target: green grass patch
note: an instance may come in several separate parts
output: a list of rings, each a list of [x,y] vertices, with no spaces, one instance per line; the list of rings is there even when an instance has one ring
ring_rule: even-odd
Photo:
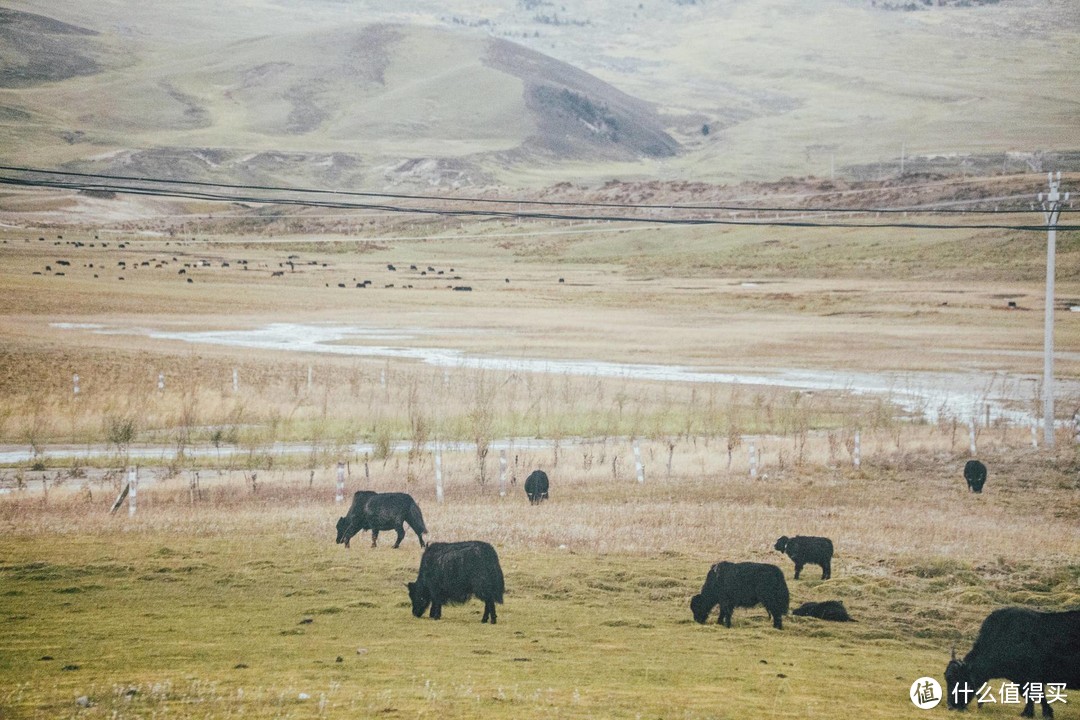
[[[0,569],[0,642],[7,650],[0,659],[0,710],[5,718],[81,716],[75,699],[89,697],[95,716],[250,717],[673,717],[835,717],[837,702],[861,717],[915,717],[905,693],[915,677],[941,674],[957,613],[951,607],[982,596],[954,595],[946,605],[936,604],[926,578],[902,568],[891,578],[872,583],[855,576],[817,584],[789,580],[795,601],[823,595],[844,597],[859,622],[839,625],[789,616],[782,632],[775,631],[761,608],[737,610],[733,628],[693,624],[687,605],[709,565],[696,557],[671,552],[650,556],[579,554],[513,547],[500,551],[509,589],[496,626],[479,624],[480,602],[448,608],[439,622],[411,617],[404,583],[413,578],[420,557],[416,547],[343,550],[326,539],[292,534],[269,524],[239,538],[143,531],[132,535],[74,536],[53,544],[35,536],[0,540],[7,561]],[[968,622],[982,607],[960,613]]]

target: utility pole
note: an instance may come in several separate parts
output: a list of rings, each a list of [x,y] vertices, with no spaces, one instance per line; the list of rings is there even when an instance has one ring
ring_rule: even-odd
[[[1061,176],[1060,172],[1048,174],[1049,192],[1037,195],[1046,221],[1048,234],[1047,239],[1046,290],[1044,320],[1044,377],[1043,382],[1044,442],[1048,449],[1054,446],[1054,406],[1053,363],[1054,343],[1053,339],[1054,319],[1054,294],[1055,272],[1056,228],[1062,204],[1069,201],[1070,193],[1060,194],[1060,180]]]

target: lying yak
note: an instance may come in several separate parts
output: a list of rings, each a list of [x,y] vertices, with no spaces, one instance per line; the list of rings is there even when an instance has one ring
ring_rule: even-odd
[[[987,478],[987,468],[983,463],[977,460],[969,460],[965,465],[963,472],[964,477],[970,491],[977,493],[981,493]]]
[[[422,535],[427,532],[420,509],[411,496],[404,493],[378,493],[371,491],[357,491],[354,495],[352,504],[346,515],[340,518],[337,524],[337,544],[344,543],[348,549],[352,537],[363,530],[372,530],[372,547],[376,547],[379,531],[396,530],[397,538],[393,547],[398,549],[405,535],[403,523],[407,522],[418,537],[421,547],[426,547]]]
[[[730,628],[733,610],[737,607],[751,607],[762,603],[771,618],[776,629],[782,629],[782,616],[788,613],[790,596],[782,571],[775,565],[751,562],[733,563],[724,561],[713,565],[708,573],[700,593],[692,598],[690,605],[695,621],[704,624],[707,620],[712,608],[719,605],[719,622]]]
[[[841,622],[854,622],[841,601],[831,600],[819,602],[805,602],[798,608],[792,611],[792,615],[811,617],[823,620]]]
[[[1043,718],[1050,718],[1054,715],[1045,695],[1047,684],[1063,684],[1070,689],[1080,689],[1080,610],[1060,612],[1042,612],[1020,607],[1009,607],[993,611],[984,621],[971,651],[961,660],[956,659],[955,649],[945,671],[947,705],[952,709],[964,710],[984,683],[994,678],[1004,678],[1018,685],[1027,701],[1021,716],[1033,718],[1035,698],[1041,700]],[[1029,697],[1025,690],[1031,683],[1044,690],[1038,697]]]
[[[549,488],[549,479],[547,475],[544,471],[538,469],[533,471],[527,478],[524,485],[524,488],[529,500],[530,504],[538,504],[548,498]]]
[[[465,541],[452,543],[431,543],[422,556],[416,581],[407,584],[414,617],[421,617],[430,604],[430,619],[440,620],[443,604],[463,604],[474,596],[486,603],[481,623],[497,624],[495,603],[503,604],[504,578],[496,551],[490,544],[480,541]]]
[[[792,539],[782,535],[773,546],[775,550],[786,553],[795,563],[794,579],[799,579],[800,572],[806,564],[817,564],[821,566],[823,571],[822,579],[827,581],[831,576],[831,561],[833,553],[833,545],[831,540],[823,537],[807,536],[796,536]]]

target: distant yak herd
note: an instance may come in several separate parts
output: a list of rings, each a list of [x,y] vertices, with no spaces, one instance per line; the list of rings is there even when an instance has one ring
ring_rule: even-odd
[[[379,531],[395,530],[397,548],[405,537],[404,524],[408,524],[416,534],[423,551],[416,580],[407,584],[412,613],[418,618],[428,611],[430,619],[440,620],[444,604],[462,604],[474,597],[485,603],[481,623],[497,624],[496,605],[503,603],[506,584],[495,547],[483,541],[425,543],[423,536],[427,531],[419,506],[409,494],[357,491],[348,512],[337,522],[337,543],[349,546],[350,539],[362,530],[372,531],[372,547],[376,547]],[[1080,689],[1080,611],[1042,612],[1012,606],[994,611],[985,619],[972,650],[961,660],[954,652],[945,672],[947,706],[952,709],[964,710],[976,690],[991,678],[1004,678],[1021,685],[1027,683],[1064,684],[1067,688]],[[693,620],[704,625],[714,609],[718,608],[718,623],[731,628],[734,609],[762,605],[777,630],[783,629],[783,617],[789,613],[791,595],[781,568],[770,563],[721,561],[711,566],[700,590],[689,602]],[[772,547],[792,559],[796,581],[806,564],[821,566],[823,582],[830,579],[834,545],[828,537],[784,535]],[[854,622],[841,600],[803,603],[789,614],[835,622]],[[546,472],[537,469],[527,477],[524,489],[530,504],[536,505],[549,498],[550,482]],[[963,475],[971,492],[981,493],[987,477],[985,464],[973,459],[964,468]],[[1027,703],[1022,715],[1031,718],[1036,698],[1025,696]],[[1044,718],[1054,715],[1045,698],[1040,698]]]
[[[286,260],[277,262],[278,270],[271,269],[270,261],[252,263],[245,259],[219,260],[200,259],[183,263],[178,255],[162,253],[161,257],[152,257],[146,260],[120,261],[116,263],[117,281],[123,281],[142,268],[171,271],[173,266],[178,268],[176,273],[186,284],[194,284],[193,271],[209,271],[200,277],[212,277],[213,268],[235,268],[246,272],[254,268],[256,272],[270,270],[269,278],[285,278],[297,273],[303,274],[305,269],[332,272],[331,262],[317,260],[300,261],[300,255],[289,255]],[[451,267],[447,270],[427,265],[426,270],[415,264],[410,264],[412,275],[402,274],[423,284],[414,287],[412,283],[381,283],[382,289],[446,289],[458,292],[473,292],[474,286],[460,283],[464,278]],[[66,259],[49,260],[42,270],[32,270],[30,275],[64,277],[81,269],[93,270],[93,278],[98,279],[104,275],[107,280],[111,273],[102,262],[76,262]],[[324,287],[364,289],[378,287],[373,280],[354,277],[340,281],[324,281]],[[78,241],[68,241],[64,244],[77,248],[109,248],[109,242],[85,243]],[[399,269],[394,263],[387,263],[386,272],[397,273]],[[58,235],[54,246],[60,246],[64,236]],[[511,277],[503,277],[503,287],[511,283]],[[126,243],[118,243],[116,248],[127,249]],[[565,278],[558,278],[558,283],[565,284]],[[184,245],[184,241],[177,241],[176,246]],[[39,237],[38,242],[45,242],[45,237]],[[443,285],[444,281],[458,281]],[[24,242],[30,242],[30,238],[24,238]],[[173,244],[167,240],[166,246]]]

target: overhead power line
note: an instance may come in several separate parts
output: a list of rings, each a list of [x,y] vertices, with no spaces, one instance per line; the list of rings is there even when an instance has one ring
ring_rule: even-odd
[[[285,192],[329,196],[378,198],[398,200],[419,200],[462,203],[483,203],[500,205],[637,209],[754,212],[845,213],[854,214],[875,213],[986,214],[1008,214],[1009,210],[991,209],[950,209],[957,205],[990,202],[1016,201],[1030,204],[1030,196],[1026,194],[959,200],[948,200],[926,205],[895,208],[881,207],[803,207],[738,204],[630,203],[512,198],[495,198],[479,196],[440,195],[337,190],[254,184],[244,184],[89,173],[0,165],[0,171],[5,171],[59,177],[68,177],[181,186],[250,191]],[[946,184],[940,182],[892,188],[907,190],[940,186]],[[880,191],[880,187],[870,189],[838,191],[835,195]],[[824,197],[831,193],[809,193],[804,197]],[[1029,208],[1019,207],[1015,211],[1023,211]]]
[[[710,206],[700,205],[609,203],[554,201],[362,192],[259,185],[245,185],[48,170],[0,165],[0,172],[21,174],[25,176],[0,175],[0,184],[84,191],[108,192],[203,201],[259,204],[428,215],[533,220],[575,221],[673,225],[759,226],[803,228],[896,228],[950,230],[993,229],[1019,231],[1043,231],[1046,225],[998,223],[811,221],[792,216],[839,214],[860,214],[1015,215],[1024,209],[963,211],[925,208],[824,208],[768,207],[736,205]],[[639,211],[647,214],[602,214],[512,210],[477,207],[482,205],[532,207],[544,206],[583,210],[617,209]],[[335,198],[367,198],[399,201],[395,203],[330,199]],[[743,218],[741,214],[774,213],[774,218]],[[238,191],[287,194],[283,196],[242,194]],[[1057,225],[1063,231],[1080,229],[1080,225]],[[726,212],[728,217],[701,216],[710,212]],[[670,217],[660,213],[690,213],[698,215]],[[421,201],[428,204],[400,204]],[[429,203],[447,204],[438,207]]]

